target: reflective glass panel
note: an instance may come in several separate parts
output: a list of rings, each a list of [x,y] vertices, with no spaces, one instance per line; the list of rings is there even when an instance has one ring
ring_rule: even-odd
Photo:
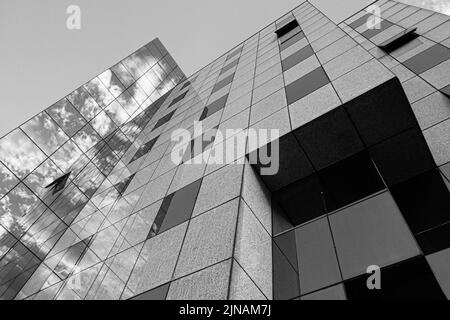
[[[10,192],[0,200],[0,224],[6,229],[16,236],[20,236],[25,233],[28,229],[45,209],[43,203],[22,183],[18,185]]]
[[[18,128],[0,140],[0,160],[13,172],[20,178],[24,177],[28,173],[37,167],[46,157],[44,153]]]
[[[109,105],[114,99],[112,95],[105,86],[98,78],[94,78],[89,82],[85,85],[86,90],[87,90],[97,103],[103,108]]]
[[[98,143],[101,139],[99,135],[97,133],[92,127],[92,126],[88,124],[84,127],[72,138],[73,140],[82,151],[85,152]]]
[[[44,112],[43,112],[32,119],[22,126],[23,131],[48,155],[50,155],[59,147],[65,142],[69,139],[62,129]]]
[[[84,87],[81,87],[72,93],[67,97],[69,100],[82,115],[88,120],[94,118],[102,110],[96,102]]]
[[[82,154],[81,150],[71,141],[70,141],[65,144],[57,151],[53,154],[52,159],[58,166],[63,172],[68,172],[67,171],[71,166]]]
[[[14,174],[10,171],[2,164],[0,162],[0,199],[19,182],[18,178],[14,176]]]
[[[82,127],[86,124],[86,121],[67,99],[62,99],[57,103],[46,110],[46,111],[60,127],[64,130],[67,135],[72,136]]]
[[[124,86],[122,84],[115,74],[110,70],[109,69],[102,73],[99,77],[99,78],[112,95],[116,98],[125,90]]]
[[[48,159],[44,162],[29,175],[26,177],[25,182],[28,187],[38,195],[41,196],[48,190],[45,188],[57,178],[63,175],[63,172],[58,168],[54,162]]]

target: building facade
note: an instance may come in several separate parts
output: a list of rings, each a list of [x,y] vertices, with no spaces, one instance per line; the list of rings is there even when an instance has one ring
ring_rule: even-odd
[[[186,79],[158,39],[153,41],[0,140],[0,298],[5,299],[300,299],[445,299],[450,297],[450,17],[390,0],[378,0],[375,8],[365,9],[337,25],[307,1]],[[266,170],[274,164],[277,170],[267,175]]]

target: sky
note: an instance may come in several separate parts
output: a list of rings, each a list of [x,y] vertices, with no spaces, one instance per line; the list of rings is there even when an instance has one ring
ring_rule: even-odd
[[[156,37],[160,39],[188,77],[192,74],[225,52],[300,4],[303,0],[188,0],[49,0],[0,0],[0,93],[0,137],[40,112]],[[372,0],[313,0],[309,1],[338,23],[372,2]],[[70,30],[66,27],[67,7],[75,4],[81,8],[81,30]],[[450,0],[404,0],[419,2],[433,2],[436,6],[443,2],[449,4]]]

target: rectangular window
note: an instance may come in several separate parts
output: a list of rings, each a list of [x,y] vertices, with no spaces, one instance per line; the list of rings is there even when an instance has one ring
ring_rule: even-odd
[[[228,98],[228,94],[218,99],[206,107],[203,112],[201,116],[200,121],[202,121],[215,113],[221,110],[225,107]]]
[[[149,233],[147,239],[149,239],[170,229],[190,219],[202,181],[201,179],[185,187],[166,197],[163,201]]]
[[[280,38],[287,34],[296,28],[299,27],[298,21],[295,19],[291,21],[290,21],[278,28],[275,32],[277,34],[278,38]]]
[[[234,77],[234,72],[233,74],[216,83],[211,93],[211,95],[216,92],[223,88],[232,82]]]
[[[378,45],[379,48],[388,53],[389,53],[401,47],[402,46],[418,37],[418,36],[419,35],[414,32],[418,29],[416,28],[410,28],[403,31],[397,35],[389,39]]]

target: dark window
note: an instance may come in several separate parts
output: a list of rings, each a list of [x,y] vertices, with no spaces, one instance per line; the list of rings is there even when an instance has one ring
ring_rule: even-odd
[[[290,84],[286,88],[286,92],[289,105],[304,97],[320,88],[329,83],[329,79],[321,66],[313,71],[304,76]]]
[[[274,194],[274,200],[289,219],[290,222],[294,225],[299,225],[318,217],[326,213],[326,210],[324,194],[324,190],[317,174],[314,174],[310,176],[294,183],[280,190]]]
[[[147,238],[151,238],[172,228],[190,219],[202,181],[201,179],[183,188],[168,196],[164,199]]]
[[[397,35],[389,39],[378,45],[379,48],[388,53],[389,53],[399,48],[409,42],[417,38],[418,36],[419,35],[414,32],[418,29],[416,28],[410,28],[403,31]]]
[[[306,154],[311,161],[316,170],[320,170],[362,151],[364,146],[359,136],[357,131],[351,121],[346,112],[343,108],[338,108],[296,130],[294,133]]]
[[[293,134],[289,133],[279,139],[279,171],[274,175],[261,175],[262,179],[271,192],[273,192],[313,173],[313,168]],[[258,173],[261,174],[261,169],[270,167],[273,164],[262,164],[261,157],[271,156],[272,152],[272,144],[269,144],[251,153],[248,157],[253,166],[256,167]]]
[[[278,28],[275,32],[279,38],[283,36],[299,26],[298,21],[295,19],[292,20],[286,23],[279,27]]]
[[[129,163],[131,163],[140,158],[149,152],[153,147],[159,137],[157,137],[141,146],[136,153]]]
[[[319,172],[319,175],[324,186],[327,211],[332,211],[338,209],[369,196],[386,188],[383,182],[367,152],[362,152]]]
[[[228,98],[228,94],[218,99],[206,107],[203,112],[201,116],[200,121],[202,121],[215,113],[221,110],[225,107]]]
[[[293,37],[301,32],[303,30],[299,27],[297,27],[293,29],[279,38],[280,44],[282,44],[286,42]]]
[[[212,94],[218,91],[232,82],[234,77],[234,74],[228,76],[222,80],[216,83],[216,84],[213,89],[211,93]]]
[[[292,266],[283,254],[276,245],[273,245],[273,288],[274,300],[286,300],[294,298],[300,296],[299,280],[298,275]]]
[[[169,106],[169,108],[185,98],[185,97],[188,92],[189,91],[187,91],[183,93],[174,99]]]
[[[437,44],[427,49],[404,62],[403,64],[408,68],[417,74],[420,74],[428,70],[449,59],[450,59],[450,49],[440,44]]]
[[[419,234],[415,235],[417,241],[425,255],[430,255],[443,250],[450,248],[450,236],[449,238],[450,230],[450,222]]]
[[[367,146],[371,146],[398,134],[406,130],[417,126],[417,121],[402,87],[400,81],[395,77],[374,89],[352,100],[344,105],[360,134],[362,139]]]
[[[391,189],[392,194],[412,232],[416,234],[439,226],[446,223],[450,222],[450,192],[441,175],[438,170],[433,170],[396,186]]]
[[[175,111],[172,112],[166,115],[157,122],[153,130],[155,130],[162,126],[171,120],[172,116],[174,115]]]
[[[305,60],[314,54],[314,52],[310,45],[308,45],[285,59],[282,62],[282,67],[284,72],[288,70],[299,63]]]

